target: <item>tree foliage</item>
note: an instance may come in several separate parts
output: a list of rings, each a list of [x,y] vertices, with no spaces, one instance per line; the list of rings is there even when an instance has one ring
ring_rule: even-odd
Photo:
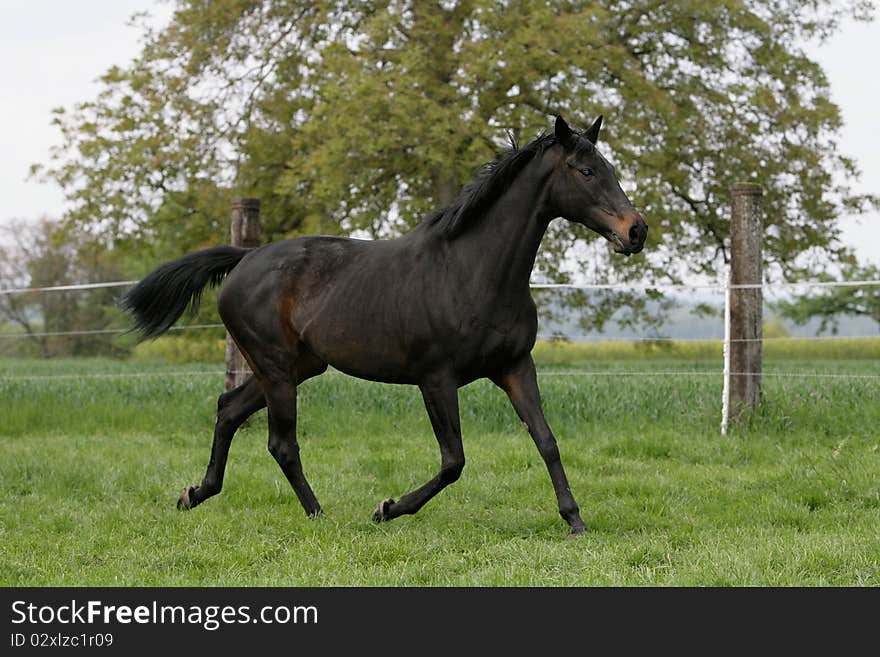
[[[803,52],[806,41],[831,35],[842,19],[871,19],[873,4],[864,0],[684,0],[672,3],[653,0],[552,1],[462,0],[457,2],[238,0],[178,0],[171,24],[158,31],[145,31],[143,52],[130,66],[108,70],[97,98],[56,114],[63,141],[42,173],[60,183],[73,203],[69,221],[107,239],[149,242],[169,255],[226,239],[226,209],[231,196],[257,196],[263,200],[264,235],[271,239],[305,232],[395,234],[418,222],[428,210],[449,201],[478,165],[492,158],[508,129],[524,141],[547,129],[556,112],[585,127],[599,112],[606,115],[603,150],[616,165],[624,185],[650,225],[649,249],[630,260],[609,257],[600,242],[578,227],[553,225],[538,262],[543,276],[561,281],[576,271],[595,281],[644,275],[662,281],[694,274],[713,275],[728,256],[728,189],[734,181],[753,180],[765,186],[766,229],[764,253],[771,270],[792,278],[848,255],[839,242],[838,215],[865,209],[874,199],[854,194],[844,182],[857,175],[856,163],[836,151],[841,118],[822,69]]]
[[[116,291],[108,288],[81,291],[19,292],[0,294],[0,321],[15,327],[16,331],[3,331],[16,337],[0,340],[0,353],[7,355],[39,355],[43,357],[91,355],[124,355],[126,347],[114,341],[112,334],[92,332],[119,326],[120,318],[115,304]],[[72,235],[60,222],[45,218],[33,224],[15,222],[5,227],[0,238],[0,289],[21,289],[69,285],[71,281],[86,283],[119,279],[121,270],[116,255],[85,235]]]

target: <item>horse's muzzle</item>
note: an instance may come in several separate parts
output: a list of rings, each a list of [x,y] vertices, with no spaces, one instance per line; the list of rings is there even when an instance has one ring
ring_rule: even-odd
[[[648,230],[648,226],[640,214],[635,211],[626,215],[624,218],[626,229],[626,241],[620,240],[615,247],[615,251],[627,255],[635,254],[642,251],[646,241]]]

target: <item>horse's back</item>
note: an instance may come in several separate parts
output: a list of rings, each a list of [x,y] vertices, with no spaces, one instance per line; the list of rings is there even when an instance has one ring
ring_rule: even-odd
[[[254,343],[272,341],[292,347],[305,347],[324,361],[345,372],[365,378],[398,382],[414,382],[427,360],[440,357],[443,345],[426,343],[420,336],[431,334],[432,304],[441,303],[442,286],[438,286],[436,270],[422,248],[411,239],[372,241],[324,236],[307,236],[270,244],[253,251],[235,268],[223,285],[218,302],[221,316],[238,343],[247,342],[249,334]]]

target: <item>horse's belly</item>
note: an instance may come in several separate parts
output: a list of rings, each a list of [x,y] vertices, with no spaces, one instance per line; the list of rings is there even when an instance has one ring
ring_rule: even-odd
[[[425,370],[424,362],[427,352],[435,350],[430,346],[423,350],[413,350],[400,332],[364,317],[360,322],[326,322],[319,326],[311,326],[303,332],[302,339],[317,356],[336,369],[356,377],[376,381],[392,383],[417,383]]]
[[[416,384],[420,381],[405,370],[385,366],[381,365],[377,367],[372,364],[368,364],[348,362],[330,362],[329,364],[339,371],[354,377],[370,381],[385,383],[400,384]]]
[[[481,378],[490,377],[504,370],[531,350],[534,340],[525,335],[496,335],[492,336],[471,336],[473,340],[463,340],[454,345],[440,342],[414,349],[400,348],[396,341],[390,340],[384,344],[375,342],[364,344],[340,339],[328,344],[309,345],[311,349],[326,362],[337,370],[358,378],[388,383],[417,384],[440,372],[446,372],[454,377],[459,387]]]

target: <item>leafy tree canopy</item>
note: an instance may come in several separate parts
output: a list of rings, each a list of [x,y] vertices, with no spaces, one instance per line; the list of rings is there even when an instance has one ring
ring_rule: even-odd
[[[836,151],[841,118],[821,67],[804,53],[803,43],[832,35],[842,19],[872,19],[873,3],[863,0],[681,0],[560,1],[464,0],[456,2],[240,0],[180,0],[167,28],[145,32],[143,52],[129,67],[108,70],[98,96],[54,117],[64,139],[41,174],[60,182],[73,204],[68,220],[109,240],[151,244],[167,258],[191,248],[226,240],[226,212],[232,195],[262,198],[266,239],[307,232],[395,234],[420,221],[427,211],[449,201],[480,164],[492,158],[510,129],[522,142],[549,128],[556,113],[583,127],[604,113],[603,149],[650,226],[648,250],[633,259],[612,258],[584,229],[553,225],[538,263],[544,275],[560,281],[575,270],[599,281],[645,273],[657,280],[715,273],[728,252],[728,189],[734,181],[755,180],[765,187],[765,259],[785,276],[797,278],[822,263],[849,257],[838,241],[838,215],[863,210],[876,199],[856,195],[843,182],[857,175],[856,163]]]

